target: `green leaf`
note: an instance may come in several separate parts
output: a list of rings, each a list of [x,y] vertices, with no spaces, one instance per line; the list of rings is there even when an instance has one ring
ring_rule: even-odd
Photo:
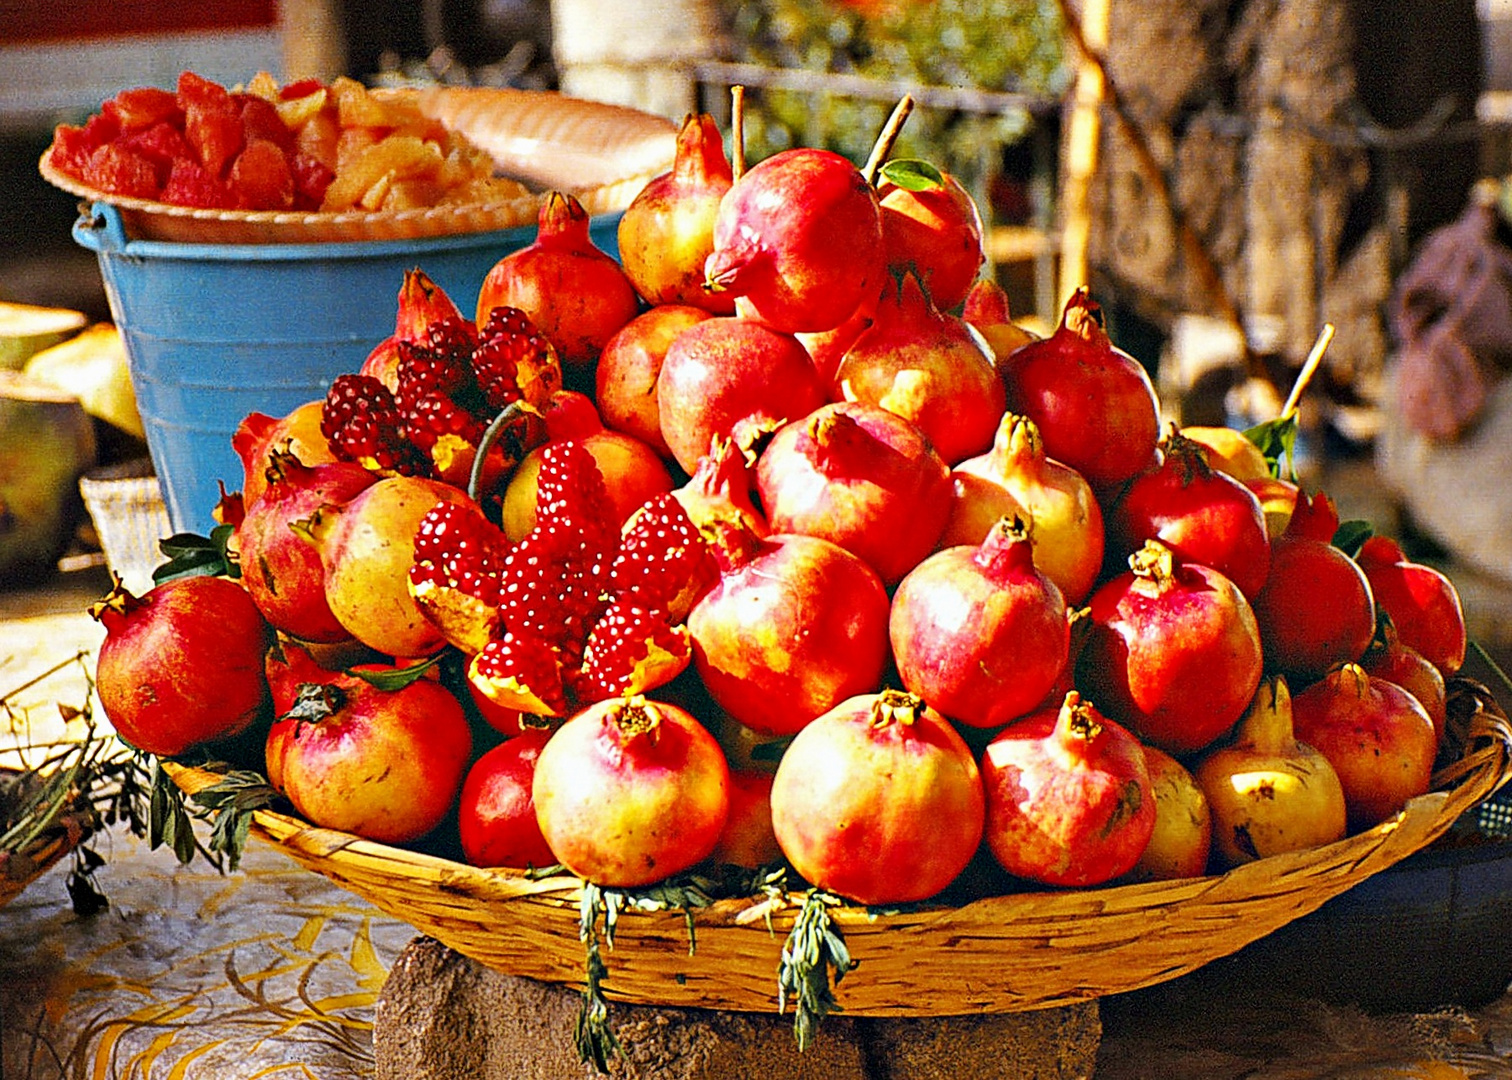
[[[884,164],[880,170],[881,178],[904,190],[917,192],[942,188],[945,182],[943,174],[935,165],[920,159],[892,159]]]
[[[1352,558],[1358,554],[1364,542],[1374,534],[1374,527],[1369,521],[1354,519],[1340,523],[1331,541],[1332,545],[1341,550]]]
[[[428,671],[439,663],[443,653],[439,653],[435,656],[400,668],[381,670],[347,669],[345,673],[365,682],[379,690],[390,691],[402,690],[425,676]]]
[[[229,772],[221,781],[194,794],[191,800],[211,813],[213,825],[209,847],[211,851],[225,855],[230,869],[236,870],[246,845],[255,811],[272,806],[279,794],[258,774],[240,770]]]
[[[161,846],[168,846],[175,854],[179,862],[186,865],[192,861],[196,848],[191,819],[185,805],[182,792],[171,780],[161,766],[161,762],[154,758],[149,803],[149,850],[155,850]]]
[[[850,955],[841,933],[830,918],[829,909],[842,903],[839,898],[811,888],[805,895],[803,905],[784,944],[779,969],[779,1013],[784,1012],[790,996],[795,1002],[794,1034],[801,1051],[810,1045],[820,1022],[830,1013],[842,1011],[832,990],[856,964]]]
[[[1293,482],[1297,481],[1295,466],[1295,451],[1299,428],[1296,418],[1278,418],[1262,422],[1244,431],[1245,436],[1261,450],[1270,467],[1271,475],[1282,478],[1281,461],[1285,460],[1289,479]]]
[[[605,892],[590,882],[584,882],[580,901],[580,938],[586,945],[585,970],[585,984],[574,1033],[575,1041],[582,1061],[593,1064],[601,1075],[608,1072],[610,1053],[624,1058],[624,1049],[609,1024],[609,1005],[602,988],[609,972],[601,956],[596,928],[600,918],[604,919],[606,936],[612,948],[613,926],[618,914],[619,899],[606,896]]]
[[[159,584],[178,578],[202,575],[240,577],[239,564],[228,548],[235,531],[234,525],[216,525],[208,538],[191,533],[178,533],[159,541],[159,548],[168,561],[157,567],[152,574],[154,583]]]

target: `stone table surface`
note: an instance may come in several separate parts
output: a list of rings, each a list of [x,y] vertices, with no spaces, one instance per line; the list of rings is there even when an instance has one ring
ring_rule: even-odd
[[[73,913],[65,890],[69,859],[39,878],[0,912],[0,1074],[9,1080],[97,1077],[103,1080],[237,1079],[272,1076],[345,1080],[376,1075],[372,1034],[373,1010],[392,964],[415,935],[413,930],[262,843],[251,844],[239,870],[224,875],[198,860],[188,865],[115,828],[90,842],[106,861],[95,877],[110,902],[107,911],[86,918]],[[1279,972],[1275,997],[1266,1001],[1209,993],[1104,999],[1096,1080],[1290,1080],[1294,1078],[1504,1078],[1512,1080],[1512,996],[1473,1010],[1449,1009],[1426,1015],[1379,1015],[1284,997],[1285,972]],[[98,572],[84,572],[33,590],[0,592],[0,696],[57,666],[56,671],[7,703],[0,730],[11,742],[67,728],[56,707],[86,692],[86,666],[102,635],[83,610],[108,584]]]

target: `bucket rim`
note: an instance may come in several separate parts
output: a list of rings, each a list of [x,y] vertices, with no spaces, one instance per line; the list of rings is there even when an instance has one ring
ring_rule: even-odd
[[[127,236],[120,210],[109,202],[97,201],[81,211],[71,230],[76,243],[102,256],[109,255],[199,261],[252,261],[271,262],[383,258],[415,253],[447,252],[492,246],[534,236],[539,227],[535,223],[502,229],[421,237],[283,244],[204,244],[131,238]],[[619,216],[619,212],[597,215],[594,220],[607,222]]]

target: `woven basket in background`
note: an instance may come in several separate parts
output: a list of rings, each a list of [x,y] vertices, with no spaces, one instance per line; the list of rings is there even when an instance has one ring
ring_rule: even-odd
[[[932,906],[886,915],[857,907],[837,907],[831,914],[858,965],[834,990],[840,1006],[850,1015],[909,1016],[1000,1013],[1063,1005],[1151,986],[1236,951],[1433,842],[1508,780],[1512,766],[1512,725],[1484,687],[1456,685],[1459,759],[1435,775],[1435,791],[1412,800],[1394,819],[1332,844],[1258,860],[1216,876],[1108,887],[992,896],[957,907]],[[582,984],[585,947],[579,938],[581,881],[567,875],[537,880],[509,870],[480,869],[313,826],[289,814],[257,811],[252,832],[299,862],[454,949],[497,971],[547,982]],[[612,948],[604,951],[607,997],[633,1003],[757,1012],[776,1008],[779,953],[798,910],[800,897],[724,899],[692,913],[693,942],[683,912],[626,909],[619,916]],[[166,763],[177,785],[190,794],[218,781],[218,774]]]
[[[80,479],[79,486],[87,510],[95,527],[108,567],[130,591],[139,595],[152,588],[152,571],[164,561],[158,541],[171,535],[172,529],[160,487],[150,459],[143,458],[89,471]]]

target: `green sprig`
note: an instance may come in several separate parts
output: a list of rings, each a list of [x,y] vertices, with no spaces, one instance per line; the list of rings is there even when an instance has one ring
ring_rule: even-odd
[[[803,904],[783,947],[778,978],[778,1011],[785,1012],[789,998],[793,998],[795,1011],[794,1032],[800,1051],[810,1046],[821,1020],[831,1013],[842,1011],[832,991],[846,974],[857,966],[830,915],[830,909],[843,903],[839,898],[817,889],[811,889],[805,894]]]

